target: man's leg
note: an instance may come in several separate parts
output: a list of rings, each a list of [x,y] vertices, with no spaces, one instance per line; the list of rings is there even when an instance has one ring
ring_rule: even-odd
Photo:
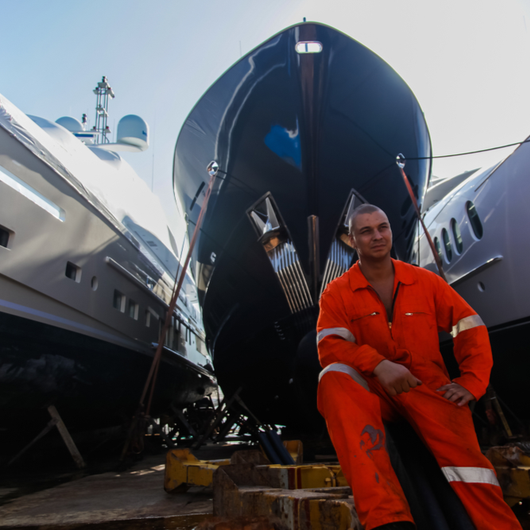
[[[345,373],[335,372],[328,372],[321,379],[318,390],[318,408],[326,421],[328,430],[344,474],[352,489],[357,513],[366,530],[397,521],[413,521],[406,499],[391,464],[385,445],[385,433],[382,419],[390,419],[391,410],[388,404],[382,402],[377,395],[367,390]]]
[[[521,526],[512,511],[504,501],[492,465],[480,451],[469,407],[460,407],[429,388],[424,384],[396,398],[401,413],[410,423],[433,454],[447,479],[461,500],[476,528],[480,530],[520,530]]]

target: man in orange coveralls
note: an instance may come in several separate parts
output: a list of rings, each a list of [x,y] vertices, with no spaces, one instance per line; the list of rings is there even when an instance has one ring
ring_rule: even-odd
[[[435,457],[443,473],[461,500],[477,530],[522,529],[511,509],[505,504],[493,467],[480,451],[468,403],[484,394],[489,380],[492,358],[487,331],[481,319],[461,297],[436,274],[391,258],[392,234],[388,219],[384,212],[375,206],[364,204],[354,210],[349,219],[350,239],[360,258],[344,275],[330,283],[322,295],[317,330],[318,351],[322,368],[318,392],[318,407],[326,422],[343,471],[353,491],[357,513],[365,529],[405,530],[415,528],[409,507],[385,449],[385,433],[383,421],[407,420]],[[451,382],[439,350],[438,332],[442,330],[453,333],[455,356],[459,364],[460,376]]]

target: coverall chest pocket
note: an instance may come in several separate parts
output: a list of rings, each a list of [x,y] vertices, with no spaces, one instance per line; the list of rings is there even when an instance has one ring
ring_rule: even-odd
[[[377,349],[379,346],[377,338],[381,336],[381,332],[384,331],[386,319],[382,314],[380,310],[371,310],[367,309],[361,312],[353,314],[350,318],[350,326],[358,340],[358,345],[369,344]]]
[[[372,311],[367,310],[367,311],[353,315],[350,319],[350,322],[353,324],[360,323],[361,325],[366,323],[367,325],[369,321],[363,322],[361,322],[362,320],[367,319],[378,316],[380,312],[376,310]]]
[[[422,310],[409,309],[401,311],[399,316],[401,321],[399,327],[402,333],[401,340],[405,347],[409,351],[421,354],[422,357],[426,358],[438,351],[438,336],[435,324],[435,320],[430,313]]]

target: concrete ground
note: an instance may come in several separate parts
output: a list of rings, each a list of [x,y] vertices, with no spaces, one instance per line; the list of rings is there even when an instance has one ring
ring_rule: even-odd
[[[213,517],[213,493],[211,488],[193,487],[185,493],[169,494],[164,491],[165,453],[147,456],[124,471],[110,471],[117,467],[118,459],[108,458],[86,471],[77,471],[65,449],[60,447],[55,451],[29,454],[16,463],[20,466],[0,469],[0,530],[9,528],[31,530],[174,530],[268,530],[272,528],[269,522],[260,519],[222,520]],[[234,451],[250,448],[245,444],[209,444],[193,452],[198,459],[206,460],[230,458]],[[317,453],[322,449],[319,444],[313,444]],[[62,448],[63,458],[56,454]]]
[[[131,523],[136,522],[134,527],[143,528],[193,528],[213,512],[212,492],[210,488],[194,487],[182,494],[167,494],[163,487],[165,464],[165,454],[147,457],[124,472],[109,472],[89,476],[34,493],[17,498],[0,507],[0,528],[17,528],[50,530],[54,528],[82,528],[88,525],[92,528],[133,528]],[[129,522],[125,526],[119,523]],[[142,522],[151,524],[144,526]]]

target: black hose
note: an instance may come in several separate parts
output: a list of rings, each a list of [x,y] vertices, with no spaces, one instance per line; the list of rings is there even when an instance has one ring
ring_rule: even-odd
[[[258,440],[266,455],[272,464],[283,464],[280,458],[274,449],[270,442],[266,432],[258,431],[257,434]]]
[[[270,441],[281,462],[279,462],[283,465],[294,465],[295,463],[292,457],[283,444],[280,437],[275,431],[270,430],[266,433]]]
[[[392,464],[405,493],[417,526],[417,530],[476,530],[462,503],[443,475],[434,457],[426,448],[412,428],[406,421],[402,423],[386,425],[388,449]]]

